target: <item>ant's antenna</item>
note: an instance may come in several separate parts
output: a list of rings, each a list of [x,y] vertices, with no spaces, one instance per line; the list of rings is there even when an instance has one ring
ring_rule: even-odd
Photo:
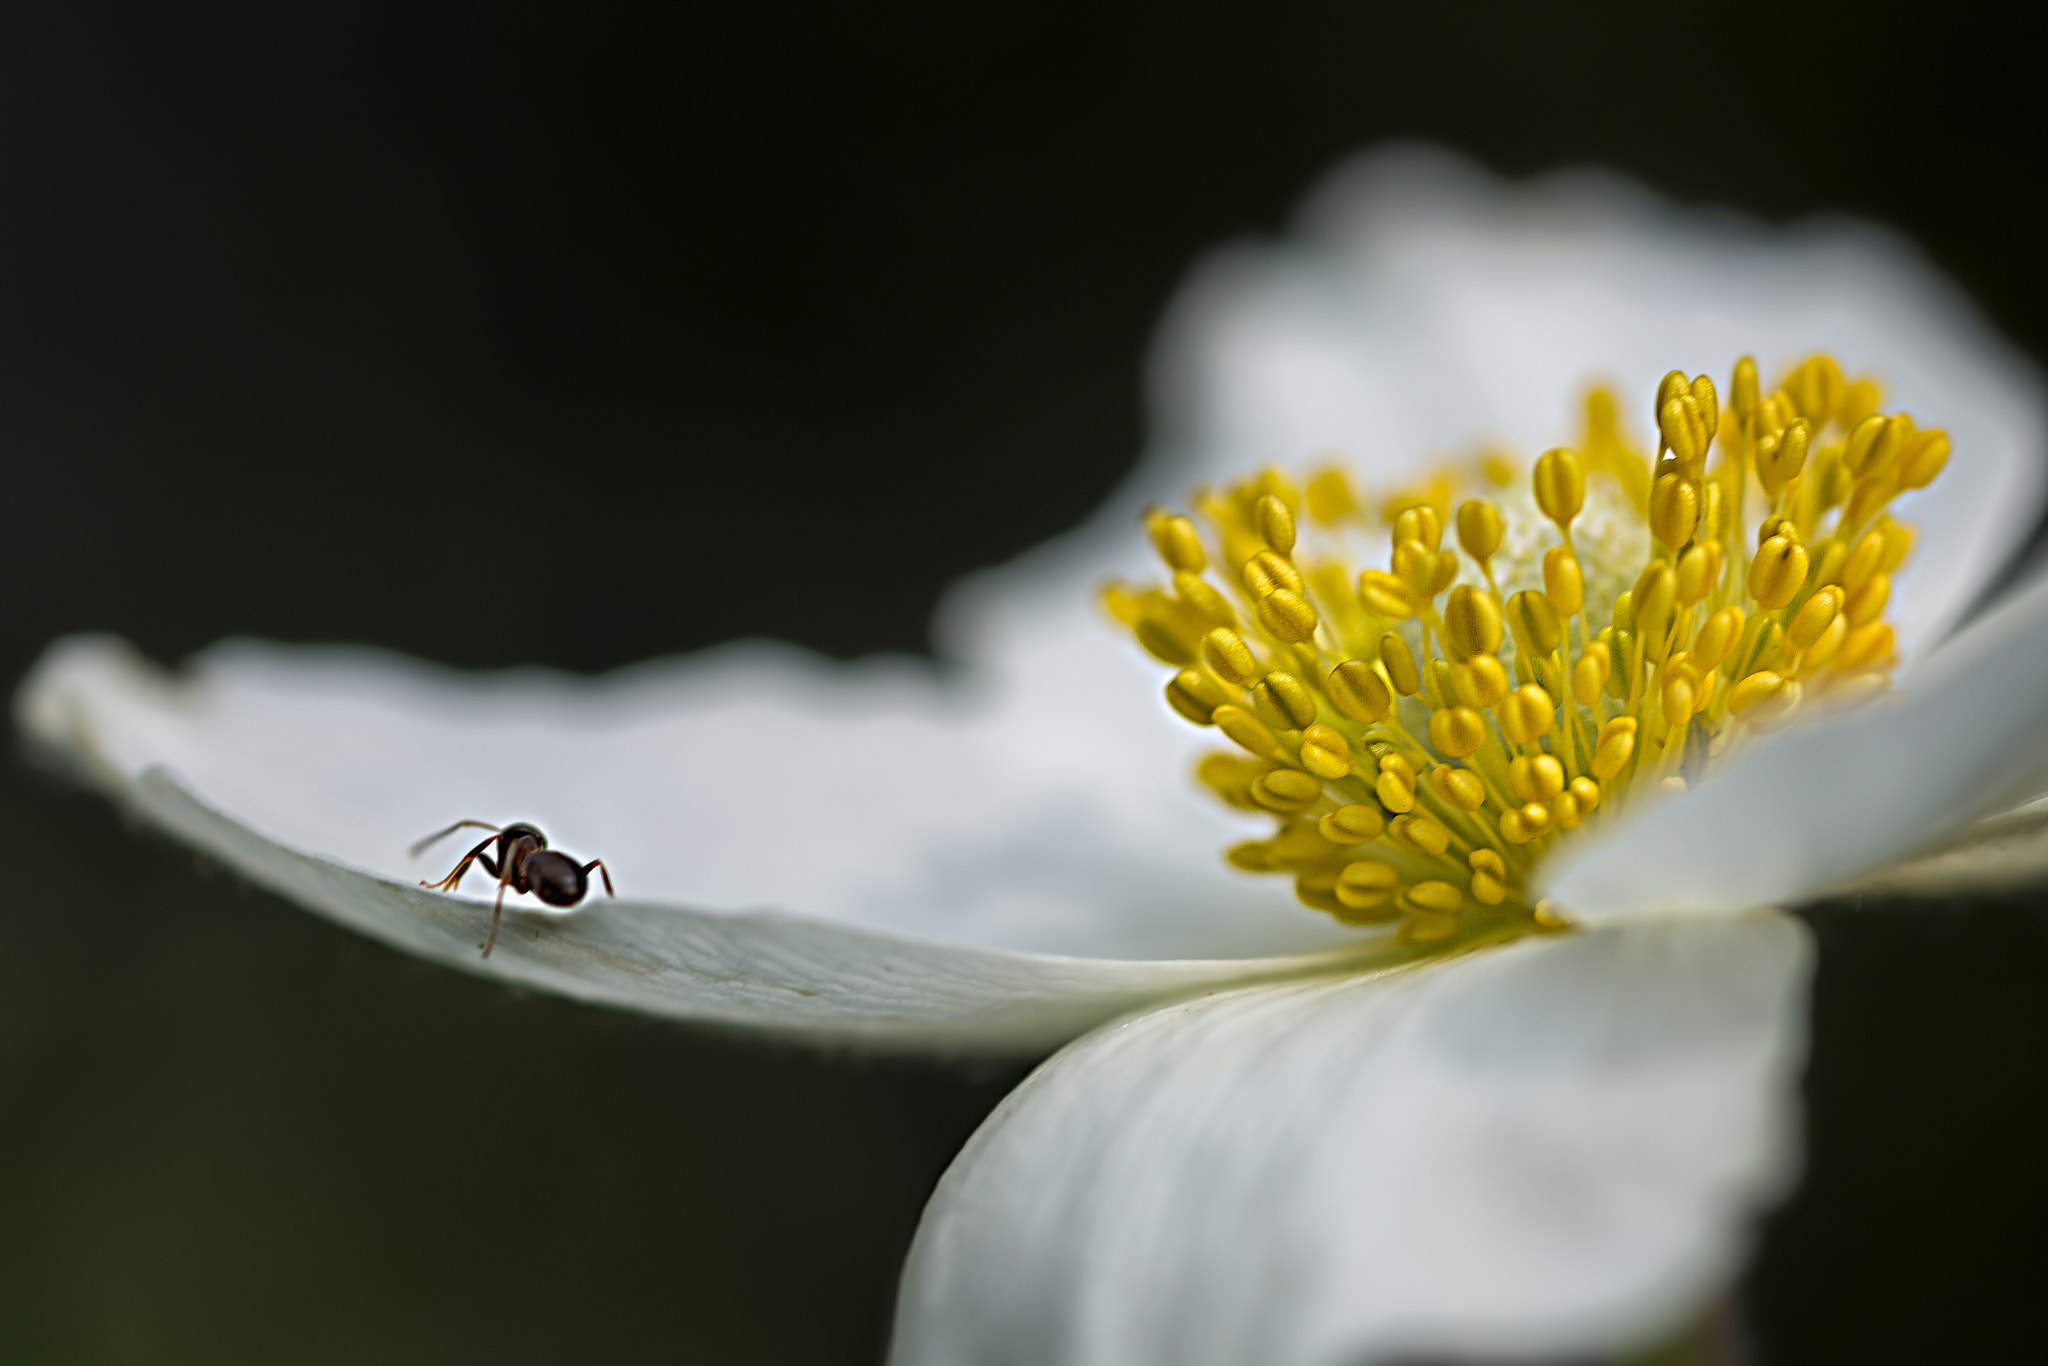
[[[496,832],[502,831],[502,827],[481,821],[465,819],[457,822],[417,842],[408,849],[408,856],[416,858],[429,847],[451,834],[466,827],[480,828]]]

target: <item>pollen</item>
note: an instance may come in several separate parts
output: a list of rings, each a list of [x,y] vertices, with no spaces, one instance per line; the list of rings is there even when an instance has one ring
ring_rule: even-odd
[[[1881,387],[1820,354],[1794,364],[1767,394],[1750,357],[1735,364],[1725,407],[1711,378],[1669,372],[1647,408],[1655,447],[1632,445],[1614,395],[1592,392],[1579,445],[1545,450],[1523,475],[1497,450],[1375,498],[1339,466],[1322,466],[1301,489],[1281,470],[1195,496],[1192,514],[1158,509],[1145,519],[1166,583],[1106,588],[1105,606],[1170,673],[1164,695],[1174,713],[1228,743],[1199,765],[1199,779],[1224,802],[1273,827],[1225,854],[1241,872],[1291,878],[1299,901],[1350,926],[1374,927],[1417,955],[1572,927],[1571,909],[1532,897],[1532,872],[1558,848],[1636,806],[1681,792],[1733,752],[1815,710],[1864,703],[1889,687],[1895,646],[1886,611],[1914,537],[1892,503],[1935,480],[1951,456],[1948,434],[1883,410]]]

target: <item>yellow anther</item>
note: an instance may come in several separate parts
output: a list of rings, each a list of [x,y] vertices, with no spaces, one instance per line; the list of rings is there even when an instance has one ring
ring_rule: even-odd
[[[1759,526],[1756,539],[1759,549],[1773,537],[1781,537],[1796,544],[1803,543],[1795,523],[1790,517],[1780,514],[1773,514],[1765,519]]]
[[[1407,586],[1400,579],[1385,571],[1368,569],[1361,573],[1358,585],[1359,598],[1367,610],[1375,615],[1392,620],[1402,620],[1414,614],[1417,605]]]
[[[1889,417],[1874,414],[1863,421],[1852,431],[1843,449],[1842,465],[1854,479],[1875,478],[1885,473],[1899,455],[1907,438],[1913,433],[1911,419],[1902,414]]]
[[[1860,538],[1855,547],[1845,558],[1834,575],[1821,574],[1823,581],[1839,582],[1844,589],[1853,592],[1882,570],[1887,548],[1886,535],[1881,529],[1873,529]]]
[[[1417,909],[1406,917],[1397,935],[1403,943],[1419,946],[1441,943],[1455,938],[1458,932],[1458,920],[1456,916]]]
[[[1520,756],[1513,760],[1509,768],[1510,785],[1517,798],[1523,802],[1546,802],[1564,790],[1566,781],[1563,766],[1556,757],[1548,754]]]
[[[1653,406],[1653,418],[1662,414],[1667,405],[1690,395],[1690,380],[1682,370],[1673,370],[1666,373],[1660,380]]]
[[[1496,712],[1503,734],[1513,746],[1521,747],[1532,744],[1549,729],[1556,708],[1547,690],[1534,683],[1521,686],[1502,700]]]
[[[1320,781],[1310,774],[1283,767],[1264,774],[1250,785],[1253,800],[1266,809],[1283,814],[1289,814],[1303,810],[1317,801],[1322,793]]]
[[[1487,739],[1487,730],[1482,714],[1471,707],[1457,706],[1437,710],[1431,716],[1429,728],[1432,745],[1443,754],[1456,759],[1465,758],[1480,749]]]
[[[1702,444],[1710,443],[1718,432],[1719,414],[1719,404],[1717,390],[1709,375],[1701,374],[1693,378],[1690,387],[1690,394],[1703,425],[1705,440]]]
[[[1271,493],[1261,497],[1255,505],[1253,519],[1257,531],[1268,547],[1282,556],[1291,554],[1295,544],[1296,536],[1294,517],[1288,506]]]
[[[1552,824],[1551,813],[1546,805],[1535,803],[1525,803],[1513,813],[1518,816],[1526,838],[1536,838],[1547,832]]]
[[[1274,871],[1277,866],[1270,860],[1268,847],[1264,841],[1244,841],[1226,851],[1225,858],[1231,865],[1243,871],[1261,873]]]
[[[1395,813],[1405,813],[1412,810],[1416,802],[1414,777],[1383,770],[1376,779],[1374,788],[1375,794],[1382,806]]]
[[[1393,867],[1379,860],[1363,859],[1346,864],[1335,881],[1335,896],[1351,909],[1369,909],[1391,899],[1400,887],[1400,877]]]
[[[1278,751],[1277,742],[1268,727],[1250,712],[1234,704],[1226,703],[1216,708],[1212,714],[1212,723],[1228,737],[1247,751],[1261,758],[1272,758]]]
[[[1696,710],[1698,692],[1696,680],[1681,673],[1673,673],[1665,678],[1661,693],[1661,711],[1667,724],[1674,727],[1685,725]]]
[[[1507,605],[1507,620],[1520,649],[1534,655],[1551,655],[1564,639],[1563,623],[1555,606],[1543,591],[1525,590],[1511,596]]]
[[[1397,633],[1385,632],[1378,639],[1379,660],[1396,692],[1403,696],[1416,696],[1420,690],[1420,680],[1415,660],[1404,639]]]
[[[1724,485],[1717,480],[1702,485],[1702,494],[1700,520],[1696,532],[1697,537],[1703,541],[1720,539],[1724,533]]]
[[[1429,776],[1430,785],[1440,798],[1452,806],[1465,811],[1475,811],[1485,804],[1487,794],[1483,780],[1471,770],[1440,764],[1432,769]]]
[[[1451,883],[1437,880],[1429,880],[1415,884],[1408,892],[1409,899],[1420,909],[1445,914],[1456,913],[1463,905],[1463,892]]]
[[[1738,361],[1734,369],[1729,402],[1730,410],[1739,422],[1747,422],[1755,415],[1760,403],[1758,373],[1754,358],[1744,355]]]
[[[1197,574],[1189,571],[1179,571],[1174,576],[1175,591],[1181,602],[1212,626],[1219,627],[1235,627],[1237,619],[1232,606],[1217,589]]]
[[[1775,611],[1788,605],[1805,582],[1808,568],[1808,555],[1806,549],[1780,535],[1763,542],[1750,566],[1748,584],[1750,594],[1764,609]]]
[[[1718,568],[1718,559],[1708,544],[1693,544],[1680,555],[1675,570],[1675,594],[1678,605],[1689,608],[1700,603],[1713,588]]]
[[[1468,585],[1459,585],[1451,590],[1442,617],[1447,644],[1454,659],[1462,659],[1474,655],[1491,655],[1497,653],[1502,642],[1503,632],[1500,609],[1492,595]]]
[[[1122,583],[1111,582],[1103,585],[1099,590],[1099,600],[1104,609],[1120,624],[1127,628],[1134,627],[1142,609],[1142,596]]]
[[[1178,714],[1198,725],[1209,725],[1215,709],[1228,700],[1212,678],[1197,670],[1189,669],[1179,672],[1168,684],[1165,691],[1168,702]]]
[[[1143,595],[1132,631],[1141,646],[1163,662],[1183,668],[1194,662],[1203,632],[1208,629],[1208,623],[1184,604],[1155,591]]]
[[[1795,421],[1801,420],[1797,404],[1780,388],[1764,399],[1759,411],[1760,430],[1781,434]]]
[[[1750,675],[1734,685],[1729,694],[1728,707],[1730,713],[1744,720],[1766,725],[1789,714],[1796,707],[1800,697],[1800,686],[1796,680],[1766,669]]]
[[[1425,815],[1418,813],[1396,816],[1389,824],[1389,830],[1396,840],[1420,853],[1431,856],[1442,855],[1448,847],[1449,835],[1445,828]]]
[[[1746,623],[1746,615],[1741,607],[1731,605],[1712,613],[1702,625],[1695,639],[1691,653],[1702,670],[1714,670],[1727,658],[1739,640]]]
[[[1645,641],[1658,641],[1670,623],[1677,599],[1677,575],[1672,566],[1664,560],[1653,560],[1642,572],[1630,594],[1630,609],[1638,632]]]
[[[1658,411],[1658,425],[1662,441],[1685,470],[1697,470],[1704,462],[1711,436],[1704,418],[1693,396],[1687,393],[1667,401]]]
[[[1833,669],[1843,672],[1888,661],[1894,649],[1894,631],[1887,622],[1874,621],[1849,630],[1841,648],[1833,660]]]
[[[1407,508],[1395,519],[1392,540],[1397,545],[1404,541],[1419,542],[1427,552],[1434,553],[1441,548],[1442,522],[1434,507],[1425,502]]]
[[[1578,454],[1566,448],[1555,448],[1541,456],[1536,465],[1533,478],[1534,493],[1540,510],[1568,536],[1570,525],[1582,509],[1585,495],[1585,470]]]
[[[1849,621],[1838,613],[1805,651],[1800,660],[1802,670],[1812,672],[1823,668],[1832,661],[1846,639],[1849,629]]]
[[[1801,413],[1818,427],[1830,419],[1846,394],[1847,383],[1837,363],[1825,354],[1812,356],[1787,376],[1782,387],[1798,406]]]
[[[1786,643],[1793,652],[1806,651],[1826,632],[1841,611],[1845,598],[1844,590],[1834,585],[1828,585],[1817,590],[1794,616],[1786,631]]]
[[[1301,741],[1300,760],[1303,767],[1320,778],[1333,781],[1347,776],[1353,768],[1352,754],[1344,737],[1331,726],[1317,724],[1306,727]]]
[[[1571,686],[1574,699],[1583,707],[1592,708],[1597,702],[1611,671],[1610,648],[1599,640],[1586,645],[1574,667]]]
[[[1339,845],[1356,846],[1377,839],[1384,831],[1385,821],[1377,807],[1361,804],[1347,804],[1323,815],[1318,822],[1319,831],[1326,840]]]
[[[1332,465],[1319,470],[1309,481],[1304,491],[1306,511],[1313,520],[1322,525],[1329,526],[1359,514],[1360,505],[1346,474],[1340,467]]]
[[[1432,552],[1424,551],[1404,558],[1397,552],[1418,543],[1406,542],[1397,549],[1396,561],[1397,571],[1408,588],[1420,600],[1428,600],[1441,593],[1453,583],[1458,573],[1458,566],[1455,555],[1448,551]]]
[[[1602,796],[1599,782],[1589,777],[1581,776],[1572,780],[1567,789],[1575,798],[1582,815],[1589,813],[1598,807]]]
[[[1884,535],[1886,547],[1882,567],[1887,573],[1896,571],[1909,554],[1914,540],[1914,533],[1911,527],[1895,521],[1889,517],[1879,518],[1877,528]]]
[[[1484,872],[1473,872],[1469,882],[1469,889],[1474,899],[1484,905],[1498,905],[1506,899],[1506,883],[1504,877]]]
[[[1615,717],[1603,726],[1596,740],[1594,758],[1591,766],[1595,777],[1604,783],[1612,779],[1629,763],[1635,748],[1637,724],[1633,717]]]
[[[1202,657],[1214,671],[1225,679],[1240,686],[1248,686],[1263,675],[1264,670],[1244,640],[1236,631],[1226,628],[1217,628],[1209,631],[1204,638],[1201,647]]]
[[[1498,852],[1489,848],[1479,848],[1472,850],[1468,856],[1468,865],[1473,872],[1486,874],[1503,880],[1506,876],[1505,863]]]
[[[1416,783],[1417,775],[1415,768],[1409,760],[1398,752],[1390,750],[1377,758],[1377,770],[1383,774],[1392,774],[1398,777],[1412,789]]]
[[[1504,521],[1498,509],[1489,502],[1475,499],[1466,501],[1458,507],[1455,520],[1460,546],[1476,561],[1484,565],[1497,553],[1505,532]]]
[[[1321,837],[1318,827],[1302,819],[1286,823],[1268,844],[1267,857],[1275,866],[1295,871],[1328,870],[1332,877],[1343,858],[1343,853]]]
[[[1256,807],[1250,796],[1250,785],[1269,768],[1266,764],[1228,753],[1213,753],[1204,757],[1197,768],[1197,778],[1218,795],[1226,804],[1240,808]]]
[[[1561,831],[1570,831],[1576,829],[1580,823],[1583,815],[1575,795],[1568,791],[1559,794],[1550,800],[1549,809],[1555,828]]]
[[[1246,561],[1240,575],[1244,588],[1255,600],[1278,590],[1284,590],[1298,595],[1303,591],[1304,583],[1301,574],[1286,555],[1271,549],[1261,549]]]
[[[1317,712],[1317,705],[1313,694],[1296,676],[1282,671],[1273,671],[1251,688],[1251,695],[1262,719],[1277,729],[1298,730],[1313,723]]]
[[[1756,457],[1756,470],[1759,481],[1768,497],[1777,499],[1790,481],[1801,473],[1808,457],[1812,428],[1804,418],[1794,421],[1780,433],[1771,433],[1759,438]]]
[[[1317,613],[1305,598],[1288,589],[1277,589],[1257,601],[1256,614],[1261,625],[1278,639],[1292,643],[1304,642],[1313,638],[1318,622]]]
[[[1545,553],[1542,566],[1545,591],[1557,613],[1567,618],[1580,613],[1584,603],[1584,578],[1579,562],[1568,547],[1558,545]]]
[[[1946,431],[1931,429],[1917,434],[1906,442],[1899,458],[1896,479],[1900,490],[1912,490],[1925,487],[1941,472],[1950,457],[1950,441]]]
[[[1700,483],[1682,473],[1674,471],[1661,474],[1652,485],[1649,514],[1651,529],[1658,542],[1667,547],[1675,548],[1686,544],[1692,537],[1700,512]]]
[[[1329,675],[1327,689],[1332,705],[1343,715],[1364,725],[1375,725],[1387,716],[1392,707],[1393,697],[1388,685],[1370,665],[1358,660],[1349,660],[1338,665]]]
[[[1509,683],[1507,672],[1496,655],[1476,654],[1452,669],[1453,689],[1459,701],[1469,707],[1488,708],[1507,694]]]
[[[1185,516],[1154,514],[1149,523],[1149,528],[1155,547],[1163,560],[1172,570],[1199,574],[1207,565],[1206,555],[1196,528],[1192,521]]]
[[[1838,426],[1845,431],[1851,430],[1880,406],[1883,397],[1881,387],[1868,378],[1849,382],[1836,406],[1835,419]]]

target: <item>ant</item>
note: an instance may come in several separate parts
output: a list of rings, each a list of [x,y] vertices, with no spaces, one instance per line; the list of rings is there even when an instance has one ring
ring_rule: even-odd
[[[531,894],[550,906],[568,908],[576,905],[588,894],[588,874],[593,868],[601,873],[607,895],[615,895],[608,872],[600,859],[579,866],[571,856],[548,848],[546,836],[532,823],[515,823],[501,827],[477,820],[461,820],[417,842],[407,852],[414,858],[436,842],[467,826],[496,832],[469,851],[446,877],[437,882],[422,881],[420,885],[452,893],[473,861],[481,863],[486,872],[498,879],[498,896],[482,956],[488,959],[498,936],[506,888]],[[494,842],[498,846],[496,861],[488,851]]]

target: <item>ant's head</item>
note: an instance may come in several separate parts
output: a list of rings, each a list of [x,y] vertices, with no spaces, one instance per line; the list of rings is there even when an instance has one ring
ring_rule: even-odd
[[[501,847],[508,848],[522,837],[530,838],[539,848],[546,849],[548,845],[547,838],[538,827],[527,823],[515,823],[504,826],[500,832]]]

